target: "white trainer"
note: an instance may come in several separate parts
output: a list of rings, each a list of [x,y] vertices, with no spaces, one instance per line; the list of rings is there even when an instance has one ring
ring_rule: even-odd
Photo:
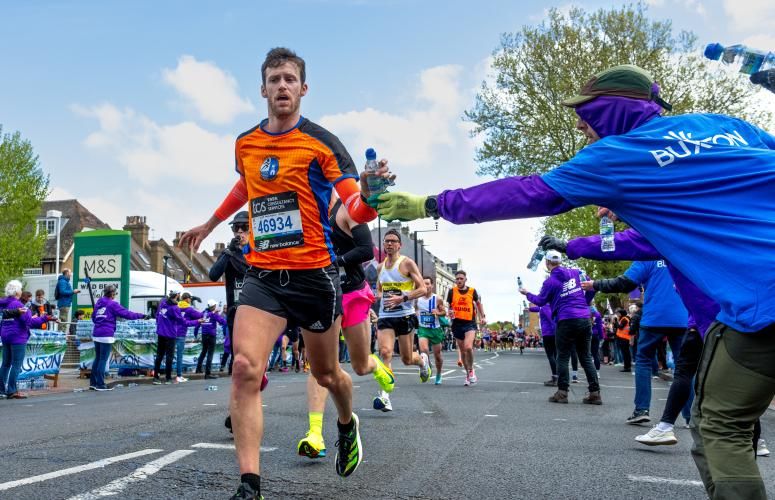
[[[636,436],[635,440],[640,443],[650,446],[669,445],[675,445],[678,441],[673,430],[659,431],[658,426],[654,426],[649,432],[643,435]]]

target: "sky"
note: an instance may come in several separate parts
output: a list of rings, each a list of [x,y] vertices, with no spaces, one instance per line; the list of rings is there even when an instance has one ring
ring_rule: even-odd
[[[259,95],[260,65],[267,51],[274,46],[289,46],[306,60],[309,91],[302,101],[302,114],[329,129],[341,139],[358,165],[363,165],[365,148],[374,147],[398,176],[396,189],[425,194],[490,181],[476,175],[475,151],[482,138],[470,137],[471,124],[462,120],[483,81],[492,77],[488,62],[502,35],[543,21],[550,6],[566,10],[573,4],[588,10],[621,6],[621,2],[586,2],[391,0],[293,0],[282,2],[135,1],[131,2],[59,1],[19,2],[0,0],[0,31],[6,44],[0,64],[0,122],[4,132],[18,131],[32,143],[51,182],[50,200],[75,198],[113,228],[122,228],[128,215],[146,215],[152,238],[174,239],[175,233],[205,222],[234,182],[234,138],[266,117],[266,103]],[[516,275],[521,275],[528,289],[537,293],[545,274],[524,269],[537,243],[539,219],[456,226],[440,220],[439,231],[421,234],[429,250],[446,262],[461,261],[471,284],[481,292],[488,320],[512,320],[523,298],[516,292]],[[675,31],[689,30],[698,35],[700,47],[711,42],[742,43],[775,51],[775,3],[770,0],[649,0],[649,17],[672,21]],[[223,224],[201,247],[211,252],[216,242],[227,242],[231,234]],[[409,224],[412,230],[433,229],[431,219]]]

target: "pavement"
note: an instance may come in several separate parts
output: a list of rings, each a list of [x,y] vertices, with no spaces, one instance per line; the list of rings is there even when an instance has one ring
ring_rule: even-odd
[[[456,353],[445,353],[444,384],[420,383],[416,369],[394,364],[398,385],[392,396],[394,412],[382,413],[370,408],[378,384],[370,377],[355,377],[355,410],[360,417],[365,460],[350,478],[339,478],[334,471],[336,432],[334,407],[328,402],[324,433],[329,457],[313,461],[296,455],[296,445],[307,429],[304,373],[272,373],[263,400],[265,423],[262,457],[262,493],[266,499],[424,499],[497,498],[520,499],[601,499],[706,498],[689,452],[691,441],[688,430],[677,428],[678,444],[670,447],[644,447],[632,439],[650,426],[629,426],[623,421],[632,412],[633,376],[604,365],[601,371],[603,406],[581,405],[585,384],[573,384],[570,405],[555,405],[545,400],[553,391],[541,384],[549,375],[544,351],[528,349],[524,355],[514,352],[476,353],[478,385],[463,388],[463,372],[455,366]],[[0,457],[0,499],[92,499],[115,495],[123,499],[228,499],[237,487],[238,475],[231,436],[222,424],[227,413],[230,378],[164,386],[139,385],[102,393],[69,391],[36,396],[26,400],[0,401]],[[669,385],[656,379],[653,383],[652,415],[659,418]],[[758,460],[770,496],[775,493],[775,456]],[[775,445],[775,421],[770,413],[763,417],[763,435]],[[217,391],[205,390],[210,384],[219,386]]]

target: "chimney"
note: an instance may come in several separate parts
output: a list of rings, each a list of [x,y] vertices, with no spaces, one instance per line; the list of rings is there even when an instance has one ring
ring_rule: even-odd
[[[172,246],[174,247],[178,247],[180,240],[182,236],[185,232],[183,231],[176,231],[176,235],[174,240],[173,238]]]
[[[225,243],[217,242],[216,241],[215,247],[213,253],[213,257],[217,259],[220,255],[225,249],[226,247]]]
[[[150,251],[151,271],[159,273],[163,273],[163,256],[165,253],[164,245],[162,243],[163,240],[159,240],[150,242]]]
[[[146,222],[146,216],[126,216],[126,223],[123,229],[131,232],[132,238],[142,249],[147,249],[149,238],[149,228]]]

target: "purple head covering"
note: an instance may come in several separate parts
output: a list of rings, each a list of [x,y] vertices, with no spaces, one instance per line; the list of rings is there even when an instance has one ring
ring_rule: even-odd
[[[661,114],[663,108],[654,101],[624,97],[603,95],[576,107],[575,111],[580,118],[590,125],[601,139],[610,135],[618,135],[626,133]],[[652,88],[654,95],[658,95],[659,87],[655,82]]]

